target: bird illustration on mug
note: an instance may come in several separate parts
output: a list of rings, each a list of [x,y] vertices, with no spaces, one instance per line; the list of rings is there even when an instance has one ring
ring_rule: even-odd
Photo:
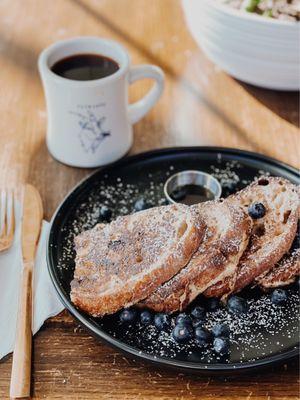
[[[95,153],[100,145],[107,137],[111,136],[110,131],[104,129],[103,125],[106,119],[104,116],[100,117],[96,116],[91,110],[87,110],[86,115],[82,113],[74,112],[70,112],[75,115],[79,118],[78,122],[80,129],[78,136],[82,147],[86,152],[90,152]]]

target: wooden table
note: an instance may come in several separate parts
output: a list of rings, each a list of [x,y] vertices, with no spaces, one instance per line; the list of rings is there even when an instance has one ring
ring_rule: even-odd
[[[46,115],[44,98],[36,66],[38,54],[44,47],[57,40],[80,35],[98,35],[119,40],[130,52],[133,63],[152,63],[161,66],[166,74],[166,87],[162,99],[148,115],[135,126],[135,139],[132,153],[160,147],[187,145],[217,145],[248,149],[266,154],[300,167],[298,116],[299,103],[297,94],[262,90],[236,81],[215,67],[198,48],[186,28],[179,0],[23,0],[1,0],[0,5],[0,41],[1,83],[0,184],[15,184],[26,181],[33,183],[41,192],[45,209],[45,217],[49,219],[56,207],[71,187],[91,171],[66,167],[52,159],[45,146]],[[169,371],[160,371],[129,359],[91,337],[64,311],[59,317],[49,319],[34,340],[33,396],[37,399],[170,399],[295,399],[298,393],[298,377],[297,364],[293,363],[267,372],[235,379],[227,379],[184,375]],[[0,363],[0,399],[7,399],[11,366],[11,355]],[[130,93],[131,100],[135,100],[147,90],[149,82],[135,84]]]

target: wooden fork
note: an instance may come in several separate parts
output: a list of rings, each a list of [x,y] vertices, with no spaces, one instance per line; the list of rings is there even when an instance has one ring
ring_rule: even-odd
[[[14,194],[12,190],[8,190],[2,189],[0,195],[0,252],[8,249],[11,245],[13,241],[14,234],[15,228],[15,223],[14,200]]]

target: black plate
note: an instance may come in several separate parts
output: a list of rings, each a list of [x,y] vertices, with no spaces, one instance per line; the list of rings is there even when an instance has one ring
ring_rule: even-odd
[[[298,313],[299,296],[296,283],[288,288],[288,302],[281,308],[272,304],[269,296],[257,290],[249,290],[242,293],[250,305],[250,311],[244,316],[234,317],[224,307],[215,312],[208,312],[207,323],[208,328],[219,322],[226,322],[231,327],[231,353],[225,357],[217,357],[211,347],[202,350],[197,347],[193,341],[187,345],[177,345],[166,332],[159,334],[153,326],[142,328],[138,323],[129,329],[121,325],[117,314],[100,319],[90,317],[73,306],[69,295],[74,266],[73,238],[78,232],[91,227],[98,222],[100,205],[107,204],[113,211],[113,217],[132,212],[134,202],[142,196],[153,205],[164,204],[163,185],[168,176],[176,172],[187,169],[197,169],[212,173],[222,182],[223,197],[245,186],[256,177],[266,173],[272,175],[285,177],[295,183],[299,183],[299,175],[295,169],[278,161],[258,154],[230,149],[210,147],[191,147],[159,150],[128,157],[97,171],[77,186],[66,198],[59,207],[53,218],[48,245],[48,266],[51,278],[63,303],[76,319],[94,335],[132,356],[164,366],[174,367],[191,371],[232,372],[248,370],[288,359],[298,354]],[[202,302],[201,298],[196,302]]]

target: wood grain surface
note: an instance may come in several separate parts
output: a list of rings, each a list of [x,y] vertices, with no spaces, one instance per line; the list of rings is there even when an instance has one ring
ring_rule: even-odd
[[[50,218],[56,207],[69,190],[91,171],[67,167],[53,160],[47,151],[45,143],[46,116],[45,103],[36,65],[39,52],[47,45],[60,39],[81,35],[97,35],[118,40],[130,51],[133,64],[152,63],[161,66],[166,74],[166,88],[161,100],[149,114],[134,127],[135,141],[131,152],[135,153],[155,148],[184,145],[218,145],[252,150],[266,154],[300,167],[299,128],[299,99],[297,93],[275,92],[252,87],[231,78],[211,63],[196,45],[186,28],[179,0],[0,0],[0,111],[0,185],[12,186],[27,181],[35,185],[42,195],[46,218]],[[225,399],[298,399],[298,371],[296,362],[261,373],[234,379],[184,375],[171,371],[161,371],[131,360],[91,337],[65,312],[57,317],[48,320],[34,339],[33,395],[35,399]],[[0,363],[0,399],[8,399],[11,365],[11,355]],[[131,101],[140,97],[149,88],[149,82],[145,81],[134,85],[130,91]]]

